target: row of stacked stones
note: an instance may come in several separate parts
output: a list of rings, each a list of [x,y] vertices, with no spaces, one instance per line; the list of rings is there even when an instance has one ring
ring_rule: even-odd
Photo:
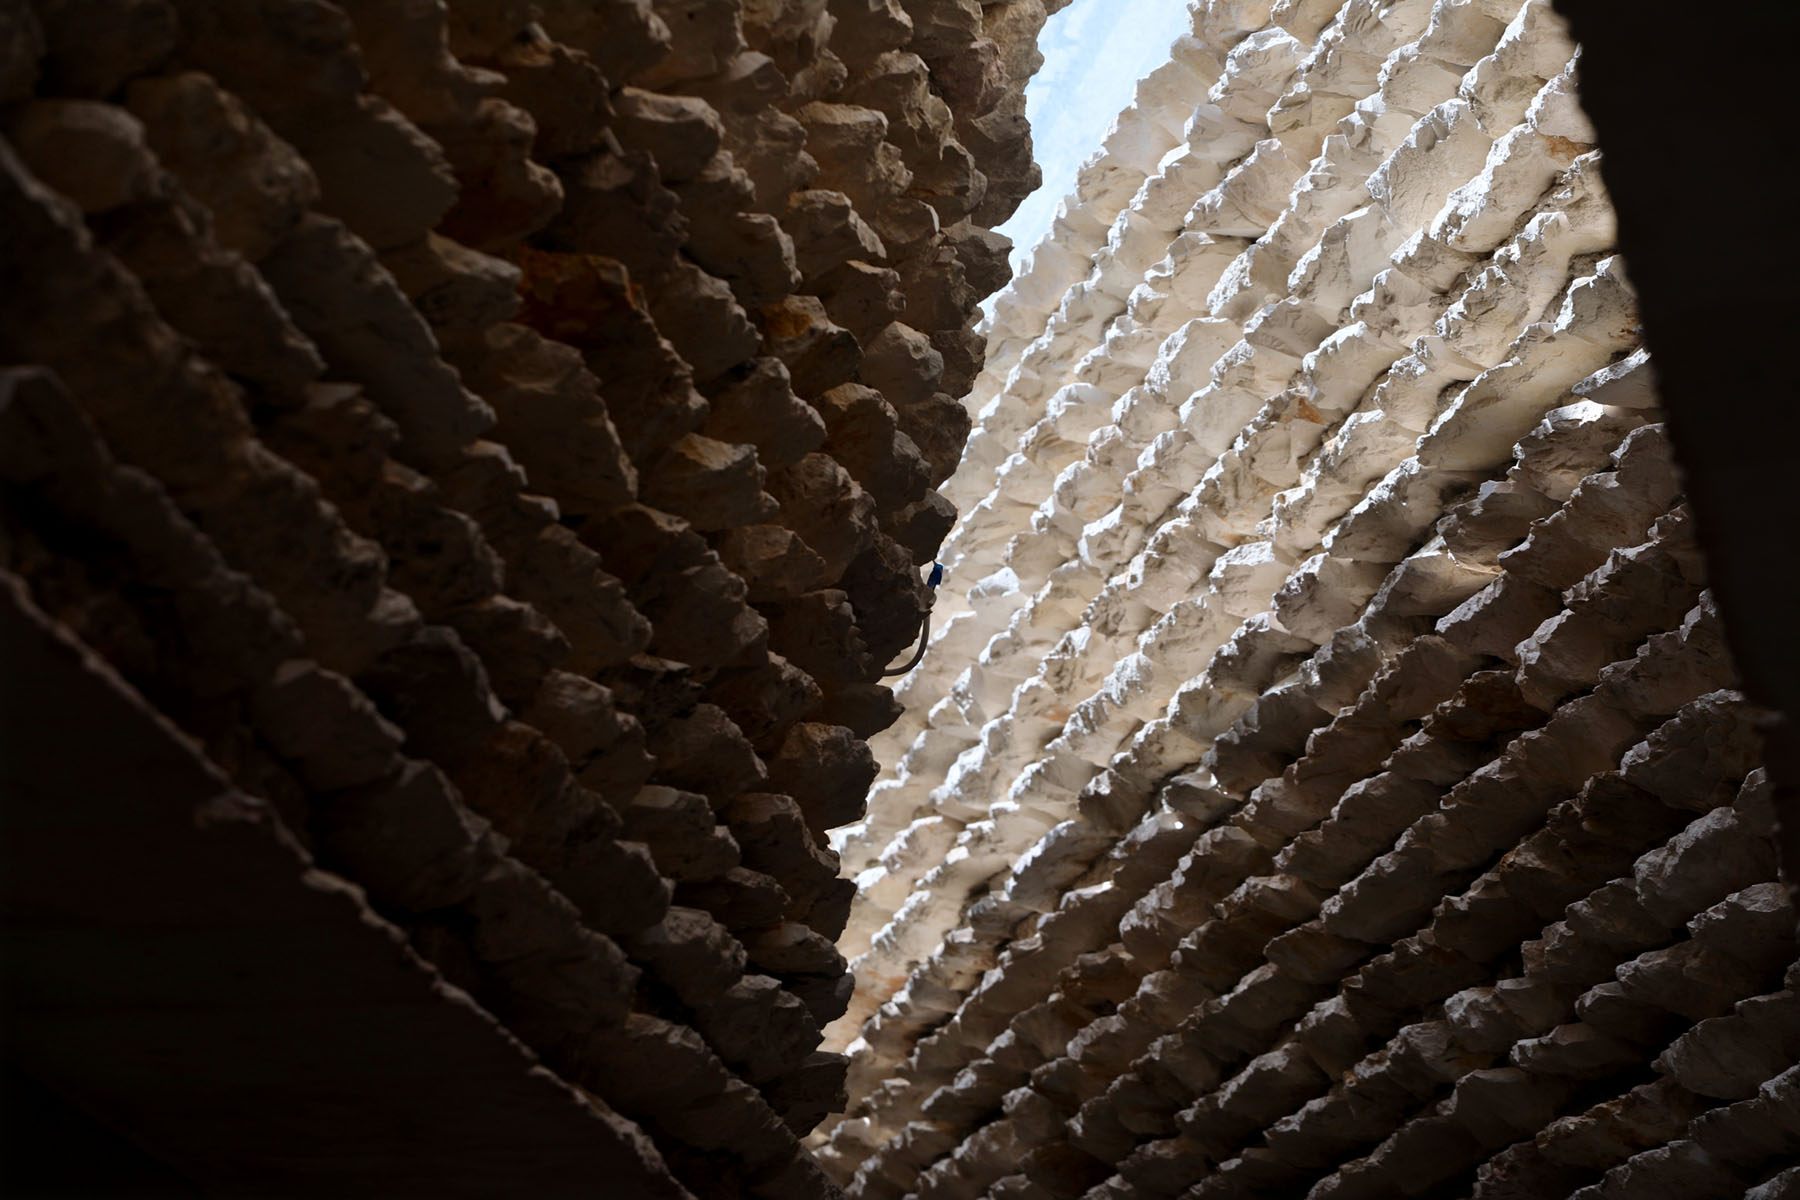
[[[353,880],[420,953],[639,1139],[644,1195],[835,1194],[796,1140],[842,1102],[843,1056],[816,1049],[851,992],[837,939],[852,899],[823,831],[857,817],[877,766],[864,740],[899,714],[878,673],[915,638],[928,597],[919,577],[953,520],[941,494],[970,424],[956,400],[983,365],[974,305],[1006,280],[1006,239],[989,232],[1036,183],[1021,100],[1044,2],[611,0],[16,0],[0,4],[0,234],[8,283],[0,300],[0,565],[37,607],[108,661],[246,793],[268,799],[321,866]]]
[[[1547,0],[1201,0],[1167,64],[1148,78],[994,315],[968,455],[944,491],[964,513],[943,551],[948,573],[926,664],[898,688],[908,714],[876,744],[886,764],[864,820],[836,835],[860,892],[840,948],[853,959],[858,994],[827,1040],[851,1053],[849,1111],[814,1134],[822,1164],[858,1198],[1460,1197],[1800,1195],[1800,974],[1752,711],[1738,693],[1665,434],[1590,127],[1573,92],[1579,54]]]

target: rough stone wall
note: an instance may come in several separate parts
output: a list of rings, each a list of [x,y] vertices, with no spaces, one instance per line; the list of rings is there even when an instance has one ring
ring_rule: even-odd
[[[76,638],[140,695],[144,722],[173,722],[241,796],[268,802],[311,862],[361,887],[375,911],[625,1133],[631,1165],[617,1195],[821,1195],[834,1191],[795,1140],[842,1103],[843,1057],[816,1048],[851,991],[836,948],[852,896],[823,831],[857,817],[877,766],[864,741],[899,714],[878,672],[915,638],[927,595],[919,578],[953,518],[941,494],[969,426],[957,401],[983,365],[973,306],[1006,279],[1006,240],[989,232],[1036,182],[1021,106],[1044,2],[949,0],[583,0],[3,0],[0,10],[0,475],[0,559],[24,626]],[[30,938],[39,917],[16,904],[4,913],[9,938]],[[31,794],[54,802],[53,772]]]
[[[1800,976],[1752,709],[1739,694],[1664,428],[1591,129],[1575,98],[1578,52],[1546,0],[1204,0],[1167,66],[1147,80],[1020,278],[998,299],[967,457],[944,491],[963,513],[942,554],[948,568],[926,664],[897,689],[907,715],[875,743],[886,770],[839,848],[859,895],[840,948],[853,959],[858,993],[827,1039],[851,1054],[849,1111],[816,1134],[822,1165],[859,1197],[1411,1196],[1787,1196],[1800,1186]]]

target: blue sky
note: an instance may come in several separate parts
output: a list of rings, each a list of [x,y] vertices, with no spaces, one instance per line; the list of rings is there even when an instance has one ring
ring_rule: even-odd
[[[1076,0],[1049,18],[1038,42],[1045,63],[1025,88],[1027,113],[1044,182],[999,229],[1014,240],[1013,265],[1048,231],[1058,203],[1072,188],[1078,167],[1098,149],[1116,114],[1130,102],[1138,80],[1166,61],[1171,43],[1188,29],[1187,0]]]

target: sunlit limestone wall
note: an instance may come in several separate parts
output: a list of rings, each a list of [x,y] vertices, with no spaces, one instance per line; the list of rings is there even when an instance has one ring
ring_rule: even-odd
[[[343,0],[16,0],[0,5],[0,364],[0,567],[38,624],[79,639],[142,694],[150,722],[171,721],[320,866],[357,884],[410,945],[568,1082],[559,1085],[629,1160],[612,1195],[835,1195],[796,1140],[842,1102],[843,1058],[816,1048],[851,992],[837,938],[851,899],[823,831],[858,817],[877,764],[863,741],[899,713],[878,674],[916,635],[927,595],[920,578],[954,516],[935,488],[954,469],[970,421],[957,400],[983,366],[976,303],[1006,281],[1006,239],[990,232],[1036,183],[1021,99],[1047,6],[1039,0],[738,3],[733,0]]]
[[[1792,912],[1777,878],[1768,799],[1670,454],[1590,126],[1575,99],[1578,50],[1543,0],[1209,0],[1086,168],[1051,234],[996,304],[966,457],[944,490],[958,507],[929,653],[898,690],[907,714],[873,744],[883,765],[865,820],[838,835],[860,890],[843,939],[858,991],[826,1040],[850,1053],[850,1109],[818,1132],[823,1166],[859,1197],[1450,1196],[1740,1195],[1793,1161],[1800,1090]]]

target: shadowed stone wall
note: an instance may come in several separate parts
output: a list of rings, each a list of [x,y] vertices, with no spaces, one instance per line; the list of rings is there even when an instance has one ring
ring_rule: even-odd
[[[524,1089],[534,1056],[553,1072],[567,1119],[625,1147],[579,1190],[608,1195],[817,1196],[836,1192],[795,1140],[843,1102],[844,1059],[817,1047],[851,991],[837,939],[852,897],[823,831],[857,817],[876,766],[864,740],[899,714],[878,673],[914,640],[928,595],[919,577],[953,519],[941,494],[969,425],[957,400],[983,366],[973,306],[1006,279],[1006,239],[989,232],[1036,182],[1021,99],[1046,9],[1041,0],[880,2],[286,0],[9,0],[0,7],[0,489],[0,559],[13,615],[67,672],[88,653],[135,723],[193,742],[191,769],[248,805],[292,883],[335,877],[362,891],[340,920],[401,930],[417,992],[479,1015]],[[86,1060],[61,1016],[68,1005],[153,1006],[142,975],[103,976],[78,997],[54,981],[83,953],[25,954],[58,928],[57,873],[8,893],[1,953],[27,1006],[28,1068],[199,1180],[400,1194],[349,1159],[307,1164],[122,1115],[151,1107],[144,1075]],[[79,778],[58,761],[67,745],[9,730],[5,800],[23,824],[7,855],[54,865],[72,846],[43,821]],[[100,757],[99,785],[158,814],[158,836],[179,839],[207,788]],[[370,1121],[371,1139],[442,1189],[480,1191],[434,1149],[444,1124]],[[234,1051],[205,1023],[186,1031],[132,1025],[146,1052],[200,1066]],[[65,919],[129,960],[147,938],[118,903]],[[448,1040],[427,1086],[474,1105],[485,1086]],[[325,1091],[350,1116],[396,1103],[388,1092],[342,1077]],[[354,1006],[313,1030],[325,1059],[367,1034]],[[295,966],[335,980],[329,940],[299,940]],[[582,1173],[569,1165],[520,1178],[521,1194],[556,1194]],[[265,1117],[281,1128],[284,1087],[295,1063],[267,1066]],[[91,853],[112,862],[132,833],[95,819]],[[281,924],[275,893],[242,895],[243,921]],[[166,967],[201,986],[230,956]],[[149,888],[153,870],[125,854],[120,876]]]

